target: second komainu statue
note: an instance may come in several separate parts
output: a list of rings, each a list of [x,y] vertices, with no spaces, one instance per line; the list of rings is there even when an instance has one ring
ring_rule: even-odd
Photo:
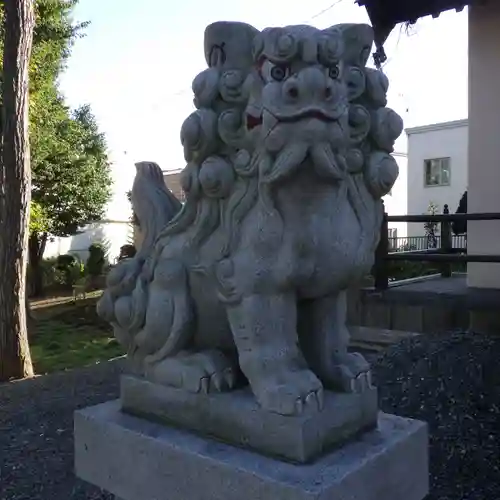
[[[112,323],[117,339],[126,349],[136,373],[153,382],[196,392],[228,391],[248,382],[261,408],[285,415],[322,410],[324,389],[346,392],[361,392],[370,387],[370,368],[362,355],[348,352],[349,333],[346,324],[346,289],[371,271],[383,216],[381,197],[390,192],[399,171],[391,152],[403,126],[401,118],[386,106],[388,80],[382,72],[366,67],[374,38],[371,26],[345,23],[323,30],[304,25],[260,30],[244,23],[220,22],[210,25],[205,31],[205,55],[208,67],[193,80],[195,110],[182,125],[181,139],[187,164],[181,176],[186,202],[182,206],[165,186],[160,168],[155,163],[139,162],[131,198],[143,241],[136,257],[120,262],[109,275],[108,287],[98,305],[99,314]]]

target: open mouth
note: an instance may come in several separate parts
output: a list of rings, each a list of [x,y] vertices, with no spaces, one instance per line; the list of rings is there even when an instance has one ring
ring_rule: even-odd
[[[338,119],[338,116],[333,116],[327,113],[322,109],[313,107],[315,108],[308,108],[292,114],[283,114],[271,113],[268,109],[267,112],[270,113],[275,118],[277,122],[288,123],[297,122],[306,119],[315,119],[326,122],[332,122]],[[246,116],[246,125],[248,130],[251,130],[256,127],[262,125],[263,121],[262,115],[257,116],[247,113]]]
[[[257,117],[248,113],[246,115],[246,124],[247,130],[251,130],[256,127],[262,125],[263,120],[261,115]]]
[[[314,108],[309,108],[293,114],[286,114],[274,115],[278,121],[283,122],[295,122],[300,121],[306,119],[316,119],[321,121],[330,122],[336,120],[331,116],[330,116],[320,109]]]

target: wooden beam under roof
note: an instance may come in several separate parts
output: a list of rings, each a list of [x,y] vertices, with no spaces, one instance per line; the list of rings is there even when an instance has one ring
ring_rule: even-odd
[[[378,67],[386,58],[383,46],[389,35],[396,25],[400,23],[414,24],[419,18],[431,15],[437,18],[441,12],[453,9],[460,11],[466,6],[478,0],[357,0],[358,5],[365,7],[375,32],[375,43],[377,50],[373,57]],[[488,1],[499,1],[497,0],[485,0]]]

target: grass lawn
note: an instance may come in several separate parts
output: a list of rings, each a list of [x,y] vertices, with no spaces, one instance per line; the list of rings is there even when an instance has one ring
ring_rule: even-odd
[[[80,299],[74,304],[70,296],[58,296],[32,302],[31,306],[34,319],[33,329],[30,328],[30,346],[35,372],[39,375],[47,373],[85,366],[118,357],[124,354],[123,350],[114,338],[111,326],[98,317],[96,311],[96,304],[101,292],[88,294],[86,299]],[[381,352],[390,344],[400,340],[399,332],[390,338],[384,333],[379,339],[372,329],[365,328],[354,334],[351,340],[351,347],[366,353]]]
[[[35,318],[34,332],[30,332],[30,346],[35,372],[39,375],[88,365],[107,360],[123,355],[123,350],[114,338],[110,327],[97,317],[95,309],[98,293],[83,300],[78,300],[74,305],[69,298],[58,297],[53,300],[41,301],[33,304],[33,314]]]

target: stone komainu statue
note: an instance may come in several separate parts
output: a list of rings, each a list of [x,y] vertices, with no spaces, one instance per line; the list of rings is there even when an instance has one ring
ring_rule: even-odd
[[[144,242],[135,257],[120,262],[109,275],[108,287],[98,305],[99,314],[112,323],[117,338],[125,348],[136,372],[151,381],[196,392],[227,391],[248,382],[259,404],[265,409],[285,415],[322,409],[323,388],[349,392],[362,391],[371,386],[369,366],[361,355],[347,352],[349,336],[346,324],[346,288],[371,271],[383,213],[381,198],[391,190],[399,171],[391,152],[403,126],[400,116],[386,107],[387,79],[382,72],[366,67],[374,38],[371,26],[344,23],[324,30],[304,25],[258,30],[244,23],[216,22],[205,31],[205,54],[208,67],[193,80],[195,111],[183,122],[181,139],[187,164],[181,176],[187,202],[182,206],[165,187],[159,167],[153,163],[138,163],[132,195]]]

